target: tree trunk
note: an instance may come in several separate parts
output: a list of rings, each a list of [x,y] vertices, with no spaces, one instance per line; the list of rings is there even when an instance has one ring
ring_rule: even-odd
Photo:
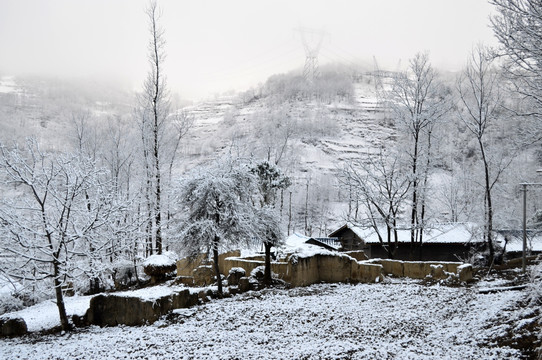
[[[306,188],[305,211],[304,217],[305,229],[305,235],[310,236],[310,234],[308,234],[308,208],[309,190],[309,180],[307,180]]]
[[[217,279],[218,291],[218,292],[221,296],[223,294],[222,283],[221,275],[219,267],[219,261],[218,246],[219,238],[215,237],[213,249],[213,254],[215,273]]]
[[[417,168],[418,154],[418,133],[416,133],[414,137],[414,148],[412,168],[412,174],[413,180],[412,185],[413,191],[412,195],[411,214],[410,224],[411,226],[411,241],[410,258],[413,260],[416,243],[416,234],[417,222],[418,190]]]
[[[292,222],[292,193],[290,190],[289,195],[289,209],[288,220],[287,235],[289,236],[290,234]]]
[[[486,222],[487,233],[485,233],[489,251],[489,266],[492,266],[494,261],[494,250],[492,238],[493,227],[492,225],[493,211],[492,207],[491,188],[489,170],[489,166],[487,161],[484,147],[480,138],[479,143],[482,155],[482,159],[484,164],[485,178],[485,194],[487,207]]]
[[[59,273],[59,264],[55,262],[53,263],[54,277],[54,281],[56,300],[57,306],[59,313],[62,331],[69,331],[71,328],[68,319],[64,302],[61,284],[61,282],[59,279],[60,274]]]
[[[272,244],[268,242],[264,242],[265,252],[265,268],[263,281],[265,286],[270,286],[272,282],[271,269],[271,250]]]

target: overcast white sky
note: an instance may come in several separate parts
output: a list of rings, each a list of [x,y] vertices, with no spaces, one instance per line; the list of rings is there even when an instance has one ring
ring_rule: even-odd
[[[461,68],[469,52],[476,43],[495,44],[489,24],[488,17],[493,8],[485,0],[222,0],[158,0],[163,11],[162,24],[165,29],[167,59],[165,65],[170,89],[185,98],[194,98],[231,89],[245,88],[263,81],[270,75],[303,67],[305,56],[300,37],[293,29],[300,27],[324,29],[328,34],[323,43],[319,59],[320,63],[340,61],[350,64],[362,60],[371,68],[374,55],[381,66],[394,69],[401,58],[403,66],[418,51],[429,51],[434,66],[454,71]],[[0,0],[0,75],[24,73],[99,79],[106,77],[125,81],[133,88],[139,88],[148,69],[146,57],[148,34],[147,20],[144,13],[147,0]]]

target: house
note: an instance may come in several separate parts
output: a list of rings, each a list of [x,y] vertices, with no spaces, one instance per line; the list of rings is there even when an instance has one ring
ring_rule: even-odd
[[[398,237],[398,246],[394,255],[394,259],[405,260],[442,261],[457,261],[461,259],[467,259],[472,250],[481,248],[484,240],[479,236],[472,236],[478,231],[478,225],[471,223],[447,223],[445,224],[436,224],[423,230],[423,237],[422,246],[416,246],[413,250],[410,238],[411,234],[408,228],[397,229]],[[384,226],[378,229],[384,240],[384,244],[380,242],[378,235],[373,227],[364,228],[350,224],[346,224],[333,232],[328,236],[338,238],[341,245],[341,251],[356,250],[363,250],[369,258],[388,258],[386,236],[387,232]]]

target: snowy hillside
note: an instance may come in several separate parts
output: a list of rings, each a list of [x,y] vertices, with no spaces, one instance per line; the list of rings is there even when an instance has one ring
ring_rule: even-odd
[[[354,98],[348,101],[326,103],[304,100],[282,104],[287,116],[300,122],[297,126],[298,130],[291,139],[291,145],[298,157],[294,172],[320,171],[324,176],[335,171],[340,162],[352,159],[358,159],[384,145],[394,137],[394,130],[385,124],[380,106],[370,85],[362,83],[356,83]],[[195,121],[186,150],[186,154],[193,157],[203,155],[200,161],[223,154],[236,145],[236,139],[245,138],[248,144],[240,151],[252,154],[259,149],[255,143],[261,141],[260,134],[252,132],[265,115],[274,110],[263,98],[244,104],[237,98],[225,97],[211,100],[184,109],[193,116]],[[329,126],[329,133],[325,135],[326,129],[317,128]],[[310,125],[316,128],[311,130]],[[282,139],[274,139],[278,142]]]
[[[228,154],[238,157],[274,160],[293,180],[293,186],[287,190],[292,192],[294,212],[304,212],[307,189],[309,193],[309,207],[313,208],[313,230],[324,236],[324,228],[334,227],[343,220],[346,207],[346,193],[340,189],[336,175],[349,160],[362,160],[372,153],[394,141],[395,131],[387,119],[375,95],[374,85],[357,82],[354,86],[354,96],[349,99],[336,100],[331,102],[310,100],[287,101],[276,104],[266,96],[247,102],[231,97],[217,98],[184,109],[194,118],[194,124],[183,147],[184,154],[179,162],[182,169],[189,169],[200,163],[212,160]],[[283,204],[289,200],[284,197]]]

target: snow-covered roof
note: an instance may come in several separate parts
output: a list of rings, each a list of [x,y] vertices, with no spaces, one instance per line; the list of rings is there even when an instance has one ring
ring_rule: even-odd
[[[452,244],[457,243],[462,244],[472,242],[480,242],[484,240],[481,237],[473,236],[477,231],[479,225],[472,223],[445,223],[443,224],[434,224],[427,227],[423,230],[423,242],[426,244],[430,243],[439,244]],[[377,233],[373,227],[363,227],[347,224],[340,229],[348,228],[354,232],[357,236],[368,244],[373,244],[380,243]],[[399,242],[411,242],[410,238],[411,234],[409,229],[405,226],[397,229]],[[385,226],[380,226],[379,231],[384,239],[387,233]],[[331,234],[334,235],[337,231]]]
[[[506,252],[521,252],[523,249],[523,239],[522,234],[518,232],[517,234],[513,235],[508,234],[508,242],[506,245]],[[527,250],[532,251],[542,252],[542,234],[533,234],[535,235],[529,233],[527,236]],[[497,233],[497,242],[502,246],[504,246],[504,235],[501,233]]]
[[[302,257],[308,257],[313,256],[319,254],[337,254],[337,253],[323,248],[319,246],[306,243],[312,237],[305,236],[300,234],[294,233],[286,238],[285,243],[282,250],[288,253],[294,253]]]

